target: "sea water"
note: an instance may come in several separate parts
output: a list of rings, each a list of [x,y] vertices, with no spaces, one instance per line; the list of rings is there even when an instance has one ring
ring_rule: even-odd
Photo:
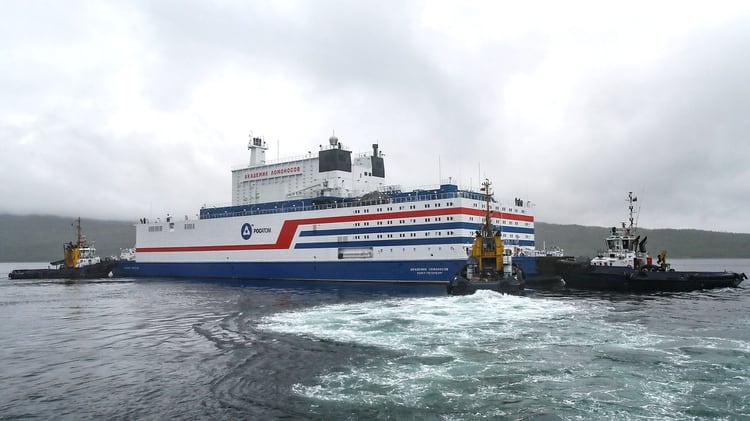
[[[482,291],[470,296],[448,297],[443,287],[277,282],[221,282],[197,279],[179,281],[118,279],[70,282],[55,280],[8,280],[10,269],[39,265],[0,263],[0,418],[80,419],[84,418],[303,419],[737,419],[750,418],[750,286],[674,294],[614,294],[576,291],[534,292],[523,298]],[[674,260],[673,267],[685,269],[729,270],[750,273],[750,259],[720,260]]]

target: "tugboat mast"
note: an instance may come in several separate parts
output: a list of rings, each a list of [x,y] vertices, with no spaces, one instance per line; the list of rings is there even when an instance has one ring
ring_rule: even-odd
[[[77,246],[82,247],[80,246],[84,246],[85,242],[85,238],[82,234],[81,225],[81,219],[79,216],[76,221],[77,237]]]
[[[637,197],[633,196],[633,192],[629,192],[628,194],[629,210],[629,226],[628,231],[627,229],[628,234],[634,234],[635,232],[634,221],[634,202],[636,202],[637,201]]]
[[[486,209],[485,222],[482,228],[482,235],[486,237],[491,237],[494,235],[493,230],[494,232],[491,216],[490,206],[491,190],[490,191],[491,182],[487,178],[482,184],[485,195]]]

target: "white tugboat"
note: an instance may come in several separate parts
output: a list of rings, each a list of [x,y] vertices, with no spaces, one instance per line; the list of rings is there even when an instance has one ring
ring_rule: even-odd
[[[747,276],[743,273],[725,272],[675,271],[666,260],[667,251],[663,249],[658,256],[655,264],[646,249],[646,236],[641,240],[634,222],[634,203],[638,199],[630,192],[628,196],[629,210],[629,225],[623,223],[621,228],[613,227],[605,240],[607,251],[597,253],[596,257],[584,263],[561,259],[555,265],[556,272],[564,278],[567,286],[571,288],[610,291],[647,292],[660,292],[689,291],[712,288],[737,287]]]

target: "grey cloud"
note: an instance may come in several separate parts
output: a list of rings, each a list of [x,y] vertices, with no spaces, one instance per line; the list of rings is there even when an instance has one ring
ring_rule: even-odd
[[[438,30],[419,27],[421,4],[392,2],[302,2],[290,10],[275,10],[287,3],[148,2],[75,3],[39,9],[37,3],[15,3],[1,18],[0,141],[9,147],[0,164],[0,193],[9,199],[0,211],[74,214],[82,205],[100,217],[138,218],[146,211],[192,212],[203,203],[229,200],[229,166],[246,160],[242,156],[244,139],[231,140],[221,126],[191,113],[196,89],[231,68],[246,72],[247,78],[262,81],[269,76],[305,86],[299,97],[315,115],[288,115],[289,126],[314,121],[304,151],[326,140],[330,126],[354,149],[366,149],[377,140],[387,155],[388,181],[410,187],[438,182],[438,173],[475,184],[487,174],[502,197],[523,196],[537,203],[538,221],[609,225],[624,218],[624,197],[631,189],[643,197],[642,224],[649,227],[697,227],[750,232],[744,159],[748,154],[748,100],[747,16],[740,14],[726,25],[702,28],[674,38],[672,45],[654,62],[631,65],[603,61],[598,68],[581,68],[571,98],[556,98],[556,91],[534,100],[561,105],[562,126],[551,132],[533,108],[520,115],[505,98],[512,81],[528,77],[533,87],[537,70],[559,51],[560,35],[537,29],[505,39],[477,39],[470,50]],[[171,137],[138,120],[123,128],[134,104],[123,104],[131,96],[143,102],[153,116],[183,116],[188,137]],[[73,181],[58,176],[73,167],[93,176],[85,185],[96,199],[76,191]],[[274,97],[255,97],[246,100],[273,103]],[[587,52],[587,43],[563,45]],[[586,35],[564,37],[572,43],[587,39]],[[248,131],[258,118],[247,115]]]

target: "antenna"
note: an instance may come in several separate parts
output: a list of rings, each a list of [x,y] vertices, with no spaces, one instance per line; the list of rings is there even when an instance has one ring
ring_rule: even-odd
[[[478,161],[478,179],[481,185],[481,163],[482,162]]]
[[[77,245],[79,246],[83,246],[85,242],[82,235],[81,228],[81,220],[80,216],[76,219],[77,241]]]
[[[633,192],[632,191],[628,193],[629,211],[629,219],[630,227],[629,225],[630,230],[633,230],[634,226],[634,207],[633,203],[637,201],[637,197],[633,196]]]
[[[491,182],[486,177],[482,184],[480,191],[484,192],[486,205],[486,209],[485,222],[483,226],[483,235],[488,236],[492,236],[494,230],[491,217],[490,205],[491,195]]]

